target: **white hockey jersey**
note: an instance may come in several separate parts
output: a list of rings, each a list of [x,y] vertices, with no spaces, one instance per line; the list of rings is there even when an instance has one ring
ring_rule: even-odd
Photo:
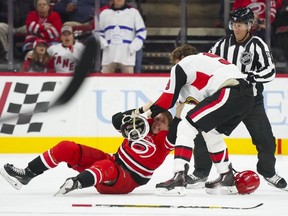
[[[237,79],[246,77],[246,75],[242,74],[238,68],[238,67],[232,64],[220,57],[214,54],[208,53],[200,53],[196,55],[191,55],[184,58],[176,65],[171,69],[171,72],[169,82],[163,93],[153,106],[157,106],[164,109],[169,109],[173,107],[180,95],[181,102],[192,103],[195,101],[198,102],[202,101],[205,98],[215,93],[221,86],[225,81],[231,78]]]
[[[47,51],[48,52],[50,56],[52,56],[54,60],[54,64],[56,73],[73,73],[76,65],[80,59],[82,53],[85,46],[81,43],[76,41],[73,46],[69,47],[64,47],[61,43],[54,45],[50,46]]]

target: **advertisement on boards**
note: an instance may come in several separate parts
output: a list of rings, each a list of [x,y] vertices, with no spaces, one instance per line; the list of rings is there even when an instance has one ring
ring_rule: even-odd
[[[160,96],[168,81],[168,76],[101,76],[97,75],[88,76],[79,90],[67,104],[50,110],[49,107],[65,89],[68,84],[71,77],[67,76],[31,76],[27,77],[23,76],[0,76],[0,117],[5,119],[9,115],[9,121],[1,121],[0,128],[0,139],[17,137],[34,138],[63,138],[78,137],[93,138],[102,137],[106,138],[121,137],[120,133],[114,129],[111,123],[111,119],[114,114],[118,112],[139,107],[144,104],[149,100],[154,101]],[[274,134],[277,139],[288,139],[288,121],[288,78],[276,78],[272,83],[265,84],[264,99],[267,114],[271,123]],[[242,122],[233,132],[229,138],[251,138]],[[186,105],[184,112],[192,108],[192,105]],[[174,108],[170,111],[174,114]]]

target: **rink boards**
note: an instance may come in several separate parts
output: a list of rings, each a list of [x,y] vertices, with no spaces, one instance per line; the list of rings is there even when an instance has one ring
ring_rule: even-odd
[[[12,116],[12,120],[0,122],[0,153],[39,153],[53,146],[58,142],[64,139],[69,140],[96,147],[109,152],[115,152],[122,141],[120,134],[115,130],[111,124],[111,118],[114,113],[141,106],[148,100],[155,101],[162,92],[168,81],[167,75],[112,75],[93,74],[88,77],[81,88],[69,103],[55,110],[50,110],[24,118],[19,116],[24,112],[47,106],[53,102],[65,88],[71,78],[71,75],[51,74],[42,75],[17,73],[2,73],[0,76],[0,116],[2,119],[8,116]],[[277,77],[274,81],[265,85],[264,100],[267,113],[272,126],[277,143],[276,154],[288,155],[288,105],[287,95],[288,77]],[[255,146],[251,144],[248,132],[242,123],[230,136],[225,138],[230,154],[256,154]],[[190,109],[193,105],[186,105],[185,111]]]

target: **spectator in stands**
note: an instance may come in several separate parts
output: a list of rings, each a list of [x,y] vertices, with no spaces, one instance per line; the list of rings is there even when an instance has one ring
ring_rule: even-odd
[[[33,10],[33,5],[34,0],[23,0],[19,1],[13,0],[13,33],[16,34],[25,34],[27,33],[25,23],[26,17],[29,12]],[[7,63],[8,41],[8,1],[0,1],[0,63]]]
[[[110,8],[102,11],[100,14],[99,23],[99,32],[101,47],[103,49],[102,62],[102,73],[114,73],[119,68],[122,73],[134,73],[134,68],[136,60],[136,52],[142,48],[143,43],[146,38],[147,33],[144,22],[138,10],[127,5],[125,0],[114,0]]]
[[[35,0],[35,5],[34,3],[35,10],[29,13],[26,20],[27,35],[24,42],[23,51],[26,53],[32,49],[33,49],[33,45],[34,41],[38,38],[45,39],[50,47],[51,43],[52,44],[58,43],[59,41],[60,30],[62,26],[62,22],[59,14],[54,11],[50,11],[50,0]]]
[[[46,41],[42,39],[36,39],[33,46],[33,50],[27,53],[25,60],[22,66],[21,71],[26,72],[39,72],[43,73],[50,72],[55,72],[54,67],[54,65],[52,57],[48,54],[47,49],[48,45]]]
[[[62,19],[63,23],[63,25],[76,26],[86,25],[91,27],[91,23],[93,19],[95,11],[95,0],[60,0],[54,4],[53,10],[59,13]]]
[[[73,73],[82,53],[84,48],[83,44],[77,41],[75,41],[74,36],[73,30],[71,26],[63,26],[61,30],[61,34],[60,39],[61,39],[61,43],[53,45],[51,45],[48,49],[48,51],[49,55],[53,57],[54,64],[55,70],[58,73]]]

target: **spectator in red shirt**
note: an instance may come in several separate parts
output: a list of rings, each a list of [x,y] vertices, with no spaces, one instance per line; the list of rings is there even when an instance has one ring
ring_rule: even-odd
[[[265,39],[266,18],[266,0],[235,0],[233,7],[232,6],[233,11],[239,8],[249,7],[253,10],[255,19],[254,22],[253,28],[254,32],[254,36],[255,34],[263,39]],[[270,3],[270,21],[271,25],[274,22],[276,15],[277,8],[280,8],[282,4],[282,0],[271,0]]]
[[[28,52],[28,51],[32,50],[34,41],[38,38],[45,39],[49,45],[60,42],[59,41],[60,31],[62,26],[62,22],[60,16],[57,12],[53,11],[50,11],[50,1],[48,0],[35,0],[35,11],[30,12],[27,17],[26,21],[27,35],[24,42],[23,49],[24,52]]]

